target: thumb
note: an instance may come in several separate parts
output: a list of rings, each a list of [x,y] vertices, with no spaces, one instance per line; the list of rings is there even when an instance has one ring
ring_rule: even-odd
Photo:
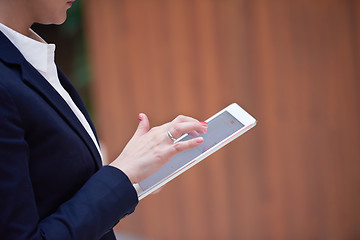
[[[140,113],[138,117],[139,121],[140,121],[137,129],[134,135],[135,136],[140,136],[148,132],[150,128],[150,126],[149,121],[146,115],[142,113]]]

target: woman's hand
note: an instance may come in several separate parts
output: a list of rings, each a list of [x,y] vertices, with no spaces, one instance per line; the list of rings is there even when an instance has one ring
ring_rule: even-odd
[[[178,138],[184,134],[188,133],[193,136],[206,133],[207,127],[207,123],[198,121],[192,118],[180,115],[171,122],[154,128],[150,129],[149,120],[145,114],[140,114],[139,117],[140,123],[135,133],[122,152],[110,165],[121,169],[129,178],[132,183],[137,183],[143,180],[159,169],[173,157],[179,153],[197,146],[203,143],[203,138],[200,137],[185,141],[181,141],[174,143],[168,134],[168,130],[174,138]]]

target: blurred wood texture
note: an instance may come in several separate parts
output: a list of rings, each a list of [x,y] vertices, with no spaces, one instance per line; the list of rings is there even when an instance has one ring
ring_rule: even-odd
[[[152,127],[169,121],[181,113],[204,120],[232,102],[237,102],[259,121],[257,126],[237,140],[171,182],[159,194],[150,196],[141,201],[136,211],[118,224],[117,231],[148,239],[277,239],[360,239],[360,7],[360,1],[342,0],[280,0],[274,1],[254,0],[141,0],[89,0],[85,2],[88,45],[93,74],[93,93],[96,112],[95,122],[109,159],[114,159],[132,135],[138,124],[137,115],[141,112],[148,114]]]

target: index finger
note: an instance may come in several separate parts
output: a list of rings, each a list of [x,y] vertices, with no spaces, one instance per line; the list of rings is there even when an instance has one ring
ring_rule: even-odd
[[[187,134],[196,135],[195,132],[201,134],[205,134],[207,130],[207,125],[198,121],[194,122],[194,121],[190,122],[181,122],[176,124],[172,124],[172,126],[169,130],[169,131],[173,137],[177,139],[178,138],[182,136],[183,134]]]

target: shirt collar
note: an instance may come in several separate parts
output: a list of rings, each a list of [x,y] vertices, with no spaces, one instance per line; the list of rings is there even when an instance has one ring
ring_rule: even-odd
[[[35,40],[17,32],[4,25],[0,23],[0,29],[3,33],[18,49],[22,54],[27,61],[36,69],[41,72],[47,73],[49,67],[49,63],[54,62],[55,50],[55,44],[48,44],[42,39],[34,32],[33,32],[37,37],[43,41],[41,42]]]

